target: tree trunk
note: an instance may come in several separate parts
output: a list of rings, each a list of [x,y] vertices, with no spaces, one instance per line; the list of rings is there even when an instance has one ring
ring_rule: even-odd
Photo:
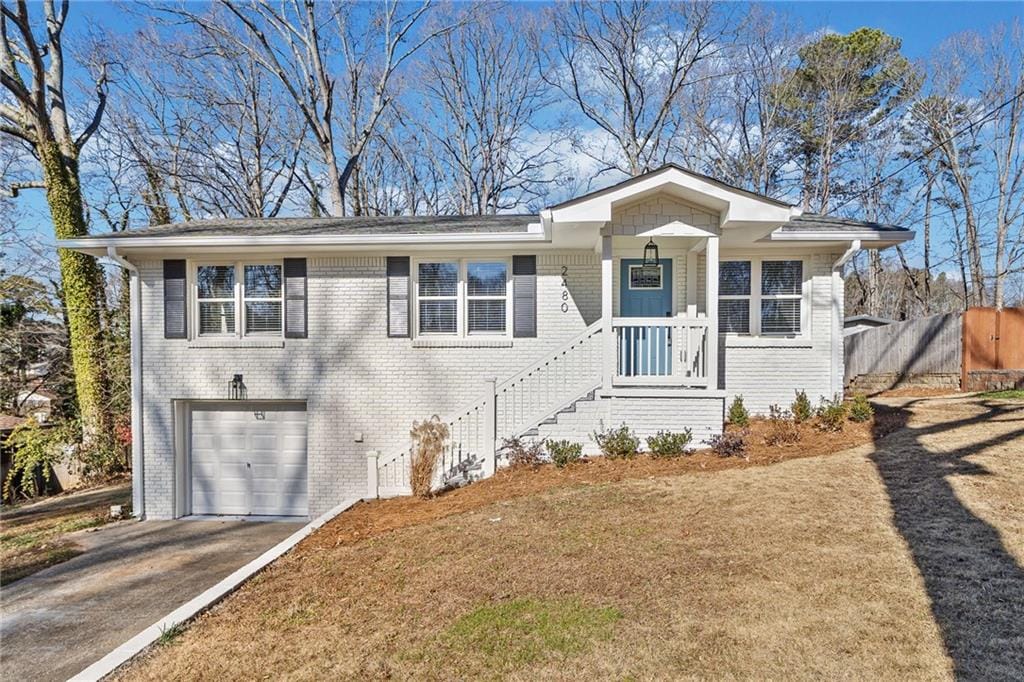
[[[66,249],[58,249],[63,292],[67,310],[69,337],[77,398],[85,440],[94,440],[111,436],[109,413],[107,404],[108,378],[105,369],[100,313],[97,303],[101,298],[103,289],[100,269],[94,257]],[[38,147],[46,188],[46,194],[57,239],[65,239],[83,236],[87,233],[82,199],[74,160],[66,159],[55,140],[43,140]]]

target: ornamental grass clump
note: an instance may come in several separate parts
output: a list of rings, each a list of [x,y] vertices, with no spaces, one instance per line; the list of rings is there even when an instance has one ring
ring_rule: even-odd
[[[811,402],[804,390],[796,391],[796,395],[795,399],[791,405],[790,409],[794,421],[798,423],[804,423],[809,421],[814,415],[814,411]]]
[[[573,442],[566,440],[547,441],[547,449],[552,461],[557,468],[563,468],[569,464],[580,460],[582,455],[582,444]]]
[[[692,439],[692,434],[691,430],[687,428],[680,432],[660,431],[646,439],[648,449],[652,457],[674,457],[686,454],[686,449]]]
[[[731,403],[728,414],[728,421],[729,423],[742,428],[749,426],[750,415],[743,402],[742,395],[737,395]]]
[[[862,423],[870,420],[874,415],[874,411],[872,406],[864,394],[855,395],[849,406],[849,419],[855,422]]]
[[[423,498],[429,497],[432,492],[435,469],[446,445],[449,435],[448,426],[436,415],[422,422],[415,422],[410,433],[412,440],[410,476],[410,484],[414,495]]]
[[[592,436],[604,455],[610,458],[631,458],[637,454],[639,447],[639,439],[633,433],[629,427],[624,424],[620,427],[602,432],[595,432]]]

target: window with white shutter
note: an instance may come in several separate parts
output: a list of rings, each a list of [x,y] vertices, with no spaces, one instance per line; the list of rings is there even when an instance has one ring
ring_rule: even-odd
[[[731,333],[746,334],[750,333],[751,283],[751,261],[722,261],[719,266],[719,333]]]
[[[466,264],[467,286],[467,334],[487,333],[492,334],[504,334],[506,329],[507,293],[508,269],[507,262],[470,262]]]

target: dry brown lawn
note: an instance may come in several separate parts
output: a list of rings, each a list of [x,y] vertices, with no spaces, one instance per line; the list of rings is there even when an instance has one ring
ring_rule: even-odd
[[[120,673],[130,679],[514,678],[919,679],[1021,677],[1024,665],[1024,406],[1012,402],[899,398],[895,418],[908,427],[878,441],[826,456],[808,456],[828,447],[790,448],[773,458],[755,454],[748,463],[699,455],[676,461],[592,462],[567,469],[512,472],[431,501],[397,500],[360,505],[328,525],[189,628]]]
[[[5,508],[0,513],[0,586],[8,584],[80,554],[82,550],[76,540],[78,531],[97,527],[110,522],[109,509],[112,504],[129,505],[131,500],[130,484],[122,483],[90,490],[74,492],[36,502]]]

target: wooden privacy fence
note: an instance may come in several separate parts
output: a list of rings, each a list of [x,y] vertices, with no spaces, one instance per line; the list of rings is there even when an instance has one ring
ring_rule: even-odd
[[[1024,308],[1006,308],[999,310],[992,308],[971,308],[963,314],[963,356],[961,382],[962,389],[968,391],[1024,387]]]
[[[845,386],[863,390],[881,390],[897,385],[927,386],[975,391],[1024,387],[1024,308],[971,308],[963,313],[953,313],[894,323],[845,337]]]
[[[962,348],[961,315],[957,312],[889,324],[845,337],[845,385],[870,390],[880,390],[907,383],[939,387],[958,388],[961,371]]]

